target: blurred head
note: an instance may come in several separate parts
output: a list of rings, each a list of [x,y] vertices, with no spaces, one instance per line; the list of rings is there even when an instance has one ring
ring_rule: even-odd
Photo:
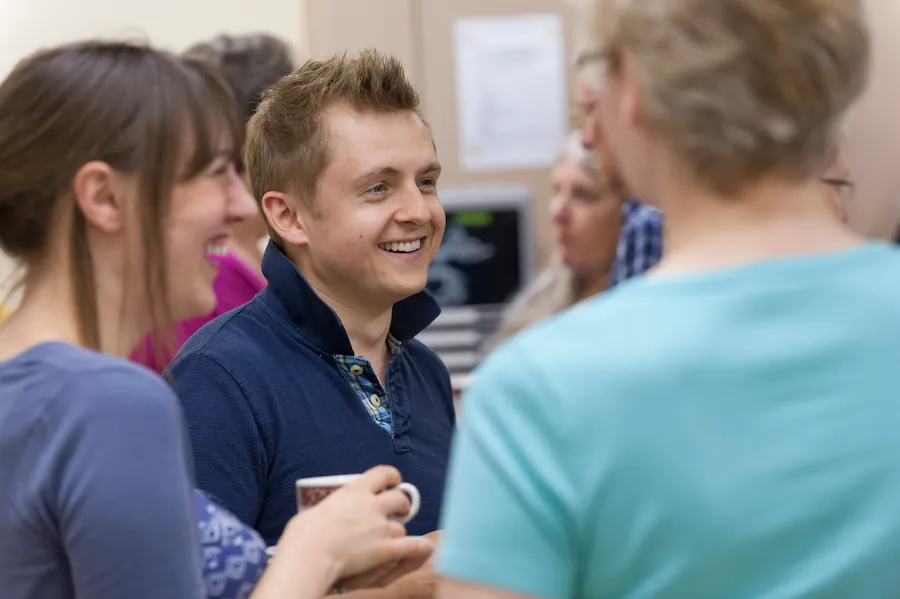
[[[446,219],[437,197],[436,185],[440,169],[430,131],[419,111],[419,98],[398,60],[367,50],[354,59],[341,54],[323,61],[309,61],[268,91],[248,127],[244,156],[254,194],[260,200],[273,238],[319,292],[381,309],[424,289],[429,264],[440,244]]]
[[[185,51],[185,56],[205,61],[214,66],[229,86],[236,100],[241,121],[246,123],[256,110],[264,91],[293,70],[295,63],[289,45],[269,34],[253,34],[236,36],[222,34],[209,41],[196,44]],[[258,239],[266,235],[266,227],[256,202],[244,182],[242,187],[234,186],[234,194],[243,191],[236,214],[240,219],[233,228],[233,234],[238,238]],[[237,175],[244,178],[243,165],[238,164]]]
[[[849,218],[848,207],[853,198],[855,186],[846,159],[845,145],[841,139],[841,143],[837,144],[831,155],[829,163],[821,178],[827,201],[837,217],[843,222],[847,222]]]
[[[603,83],[603,69],[598,67],[601,56],[598,50],[584,50],[577,53],[574,63],[575,78],[574,87],[575,101],[581,116],[581,141],[585,148],[592,148],[595,144],[596,119],[600,116],[596,110]]]
[[[609,272],[614,259],[622,222],[620,197],[607,186],[605,174],[598,171],[592,154],[581,145],[580,132],[573,132],[566,141],[561,154],[551,173],[553,196],[550,203],[550,214],[555,233],[556,245],[563,264],[575,272],[578,277],[601,277]]]
[[[261,100],[264,91],[293,70],[296,65],[290,48],[287,43],[271,35],[265,34],[253,34],[236,36],[222,34],[209,41],[196,44],[184,52],[185,56],[205,61],[215,66],[232,91],[237,102],[240,119],[244,122],[248,121],[255,111]]]
[[[605,0],[598,23],[606,74],[599,108],[604,131],[627,184],[638,196],[664,202],[666,197],[654,198],[658,165],[665,163],[683,179],[718,196],[731,197],[764,178],[805,183],[819,177],[825,167],[840,118],[864,88],[869,62],[869,39],[860,0],[717,0]]]
[[[86,42],[39,52],[20,62],[0,86],[0,248],[26,266],[25,288],[49,278],[70,282],[85,345],[99,349],[98,301],[108,294],[123,306],[121,317],[140,320],[128,324],[144,332],[175,320],[208,313],[215,305],[212,283],[217,267],[205,254],[218,251],[227,239],[230,207],[227,183],[235,162],[238,127],[233,98],[225,85],[204,65],[189,65],[167,53],[122,43]]]
[[[595,164],[595,169],[603,173],[609,184],[619,193],[624,194],[624,187],[615,164],[615,159],[603,135],[599,111],[599,101],[603,84],[604,71],[601,67],[601,54],[597,51],[583,51],[577,55],[575,63],[575,99],[582,117],[580,133],[580,142],[583,147],[591,151]]]

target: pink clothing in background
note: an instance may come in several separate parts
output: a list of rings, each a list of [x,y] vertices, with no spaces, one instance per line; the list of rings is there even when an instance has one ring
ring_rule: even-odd
[[[158,358],[154,350],[152,337],[148,334],[131,355],[131,359],[159,373],[163,371],[186,340],[195,332],[212,319],[246,303],[266,286],[266,281],[237,257],[230,253],[222,256],[209,256],[219,262],[219,270],[214,282],[214,289],[217,301],[214,311],[208,315],[183,321],[174,326],[174,346]]]

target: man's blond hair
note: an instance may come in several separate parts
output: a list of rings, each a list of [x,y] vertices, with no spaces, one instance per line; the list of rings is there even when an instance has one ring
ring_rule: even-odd
[[[646,127],[663,138],[703,185],[730,196],[762,176],[773,175],[799,180],[818,176],[831,156],[842,117],[865,87],[870,59],[870,39],[861,0],[604,0],[595,26],[608,68],[616,73],[626,55],[631,58],[642,93],[641,117]]]
[[[297,68],[264,93],[262,102],[249,122],[244,150],[244,160],[254,196],[259,203],[266,192],[273,191],[295,194],[300,200],[310,204],[315,195],[318,178],[329,163],[333,152],[323,118],[326,111],[336,106],[345,106],[360,112],[389,113],[399,111],[412,111],[420,116],[418,94],[406,76],[400,60],[369,49],[353,57],[341,53],[320,61],[309,61]]]

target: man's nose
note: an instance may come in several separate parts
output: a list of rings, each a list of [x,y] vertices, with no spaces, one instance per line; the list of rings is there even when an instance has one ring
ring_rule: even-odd
[[[428,206],[427,201],[422,192],[416,185],[415,187],[404,194],[403,204],[397,214],[397,219],[402,222],[407,222],[415,224],[419,226],[423,225],[430,221],[431,217],[431,213]]]

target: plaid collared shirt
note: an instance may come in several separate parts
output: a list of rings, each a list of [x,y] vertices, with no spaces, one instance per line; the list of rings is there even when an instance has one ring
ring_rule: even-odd
[[[615,261],[613,265],[610,282],[610,288],[632,277],[641,275],[661,260],[663,248],[663,229],[662,214],[656,209],[635,200],[628,200],[623,205],[623,224],[617,248]]]
[[[392,415],[387,395],[382,386],[369,361],[363,357],[353,356],[335,355],[334,357],[344,377],[356,392],[365,408],[373,419],[375,423],[392,435],[393,429]],[[389,334],[387,340],[392,357],[397,355],[401,350],[401,342]]]

